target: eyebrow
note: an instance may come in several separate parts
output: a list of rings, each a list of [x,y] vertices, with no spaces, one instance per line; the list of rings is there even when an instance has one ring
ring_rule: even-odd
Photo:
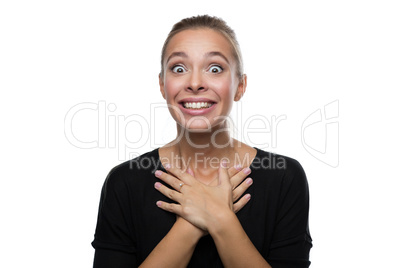
[[[205,57],[209,57],[218,56],[222,58],[229,64],[229,62],[227,58],[221,52],[217,51],[210,51],[212,52],[208,52],[203,56]],[[184,52],[173,52],[167,59],[166,63],[168,63],[169,62],[171,58],[175,57],[179,57],[188,58],[188,55]]]
[[[220,52],[216,51],[211,51],[213,52],[209,52],[204,55],[207,57],[219,56],[222,57],[229,65],[229,62],[227,58]]]
[[[188,58],[188,55],[186,53],[182,52],[173,52],[167,59],[166,63],[168,63],[169,62],[171,58],[175,57],[179,57]]]

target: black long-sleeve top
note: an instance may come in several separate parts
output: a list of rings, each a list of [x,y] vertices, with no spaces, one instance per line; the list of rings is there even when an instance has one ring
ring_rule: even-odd
[[[160,162],[158,148],[113,168],[107,177],[102,189],[95,238],[92,244],[95,249],[94,268],[129,268],[138,267],[169,231],[176,220],[176,216],[157,207],[155,202],[159,200],[173,202],[153,188],[155,182],[161,181],[153,175],[157,169],[165,171]],[[252,172],[249,176],[253,179],[253,183],[245,193],[251,193],[251,200],[237,213],[237,217],[251,241],[260,253],[273,268],[293,268],[310,267],[309,252],[312,245],[308,224],[309,200],[308,183],[302,167],[297,161],[291,158],[270,153],[257,148],[257,153],[250,167]],[[208,235],[200,239],[196,247],[188,267],[223,267],[212,238]]]

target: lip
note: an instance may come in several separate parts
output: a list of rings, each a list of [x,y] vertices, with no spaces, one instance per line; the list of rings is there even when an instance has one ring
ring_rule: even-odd
[[[185,98],[179,101],[179,107],[181,111],[185,114],[187,114],[197,116],[205,114],[209,112],[215,108],[216,104],[216,102],[210,99],[206,98],[197,98],[192,97],[188,98]],[[207,102],[212,103],[211,107],[207,108],[199,109],[189,109],[185,108],[182,104],[184,102]]]

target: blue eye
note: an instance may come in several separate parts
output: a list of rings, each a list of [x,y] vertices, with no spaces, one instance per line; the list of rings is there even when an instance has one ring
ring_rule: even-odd
[[[183,73],[185,72],[185,68],[183,66],[177,65],[173,67],[172,70],[174,73]]]
[[[211,66],[208,71],[214,73],[219,73],[223,71],[223,68],[219,66],[215,65],[213,66]]]

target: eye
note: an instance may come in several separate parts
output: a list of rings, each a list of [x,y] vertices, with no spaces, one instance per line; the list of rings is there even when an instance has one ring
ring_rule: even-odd
[[[209,72],[214,73],[219,73],[223,71],[223,68],[217,65],[215,65],[211,66],[208,70]]]
[[[183,73],[185,72],[185,68],[183,66],[179,65],[175,65],[174,67],[173,65],[172,71],[175,73]]]

